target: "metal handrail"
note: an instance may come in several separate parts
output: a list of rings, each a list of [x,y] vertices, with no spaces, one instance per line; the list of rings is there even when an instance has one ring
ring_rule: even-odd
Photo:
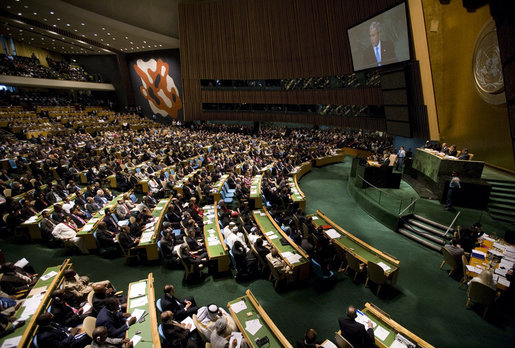
[[[454,224],[461,213],[461,211],[458,211],[458,212],[451,223],[448,227],[444,235],[444,237],[447,237],[447,235],[450,230]]]
[[[399,197],[384,190],[378,187],[377,187],[363,178],[359,175],[356,176],[361,179],[369,185],[382,192],[395,198],[399,200],[404,200],[408,198],[405,198]]]
[[[418,201],[419,198],[416,199],[409,204],[403,211],[399,213],[398,217],[401,217],[406,210],[407,210]]]

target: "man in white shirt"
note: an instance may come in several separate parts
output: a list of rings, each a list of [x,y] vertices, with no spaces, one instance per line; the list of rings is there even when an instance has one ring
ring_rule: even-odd
[[[88,250],[85,246],[84,239],[77,237],[76,227],[74,223],[73,223],[68,216],[65,221],[56,225],[53,230],[52,235],[54,238],[63,240],[64,243],[70,243],[74,245],[84,254],[89,254]]]

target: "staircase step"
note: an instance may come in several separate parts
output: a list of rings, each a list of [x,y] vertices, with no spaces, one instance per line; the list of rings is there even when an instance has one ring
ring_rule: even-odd
[[[421,230],[412,226],[406,224],[401,227],[413,233],[415,233],[422,237],[431,241],[437,244],[444,245],[445,241],[441,238],[437,236],[431,234],[423,230]]]
[[[515,206],[515,200],[506,198],[504,197],[498,197],[490,195],[489,200],[489,202],[492,202],[504,204],[512,206]]]
[[[506,193],[511,194],[515,196],[515,186],[513,187],[504,187],[492,186],[491,189],[491,193]]]
[[[508,210],[504,209],[494,208],[489,207],[488,211],[497,215],[503,215],[509,217],[514,217],[515,219],[515,210]]]
[[[510,193],[494,192],[493,191],[490,193],[490,197],[502,198],[515,201],[515,199],[514,195]]]
[[[511,223],[515,223],[515,217],[511,217],[511,218],[507,216],[503,215],[499,215],[492,212],[489,212],[490,216],[494,219],[500,221]]]
[[[420,229],[425,230],[422,232],[427,233],[429,233],[440,237],[444,237],[446,228],[444,231],[443,231],[424,224],[419,221],[415,219],[408,219],[409,225],[410,224],[417,227]],[[408,224],[405,224],[405,226],[408,226]]]
[[[492,185],[497,186],[510,187],[514,187],[515,185],[515,178],[513,181],[507,180],[501,180],[487,179],[486,181]]]
[[[492,201],[488,203],[488,208],[495,208],[509,210],[515,210],[515,205],[503,204]]]
[[[435,221],[429,219],[419,215],[414,214],[413,217],[425,223],[433,226],[443,230],[444,231],[446,231],[448,227]],[[451,231],[454,231],[452,228]]]
[[[434,250],[439,252],[441,250],[441,246],[433,243],[418,236],[411,233],[407,230],[403,228],[399,228],[397,232],[398,232],[407,237],[414,240],[419,243]]]

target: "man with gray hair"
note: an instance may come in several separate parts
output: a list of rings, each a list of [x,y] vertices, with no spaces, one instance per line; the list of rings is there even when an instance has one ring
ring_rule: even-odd
[[[377,21],[373,21],[369,27],[369,36],[371,45],[366,48],[363,54],[363,63],[366,67],[370,67],[381,66],[387,64],[393,63],[397,61],[394,45],[388,41],[384,41],[383,36],[383,29],[381,23]]]

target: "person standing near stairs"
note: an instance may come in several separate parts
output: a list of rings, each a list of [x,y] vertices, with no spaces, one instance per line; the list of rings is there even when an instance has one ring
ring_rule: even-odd
[[[454,202],[457,191],[461,188],[460,179],[457,172],[453,170],[451,180],[449,184],[447,195],[447,199],[446,203],[445,210],[451,210]]]

